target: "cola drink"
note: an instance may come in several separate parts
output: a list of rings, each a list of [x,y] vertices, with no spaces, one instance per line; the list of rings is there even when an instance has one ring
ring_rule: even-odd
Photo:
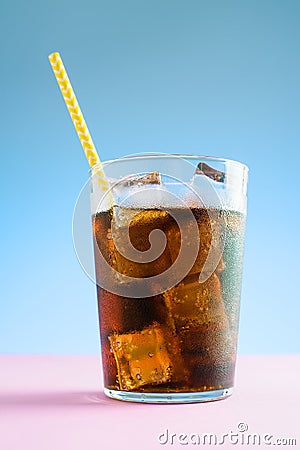
[[[107,275],[103,263],[95,251],[98,303],[104,384],[106,393],[121,392],[170,394],[174,393],[209,392],[229,389],[233,386],[237,339],[245,222],[245,214],[231,209],[197,207],[168,209],[158,208],[133,208],[116,206],[107,211],[102,211],[93,215],[93,226],[94,246],[113,270]],[[111,286],[125,282],[117,276],[124,275],[133,279],[150,279],[164,273],[173,266],[179,256],[181,248],[194,249],[195,235],[191,231],[192,221],[196,221],[199,238],[199,246],[188,272],[173,286],[160,293],[156,281],[152,295],[133,297],[129,295],[120,295],[113,290],[102,288],[103,277],[110,277]],[[165,235],[165,245],[162,251],[156,252],[155,243],[150,237],[156,229]],[[158,257],[143,263],[142,255],[152,249]],[[131,245],[142,256],[129,258]],[[205,275],[201,282],[199,274]],[[130,282],[128,282],[128,292],[130,295]],[[156,245],[161,245],[162,241],[158,240]]]

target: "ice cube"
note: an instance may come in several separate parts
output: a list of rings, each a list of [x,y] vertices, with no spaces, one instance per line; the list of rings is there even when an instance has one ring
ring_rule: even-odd
[[[196,198],[192,201],[200,206],[202,206],[217,209],[223,209],[225,205],[228,206],[228,187],[226,174],[220,170],[210,167],[206,163],[200,162],[197,167],[195,172],[191,180],[191,187]]]
[[[190,383],[198,385],[202,385],[204,390],[220,389],[232,386],[234,376],[235,358],[235,345],[229,328],[225,326],[213,324],[203,324],[190,329],[181,331],[180,336],[181,341],[182,355],[185,363],[190,369]]]
[[[130,208],[114,207],[112,223],[112,234],[114,243],[116,247],[115,257],[117,270],[124,275],[139,278],[145,278],[157,275],[168,269],[171,265],[171,259],[169,250],[166,246],[166,238],[164,230],[170,219],[167,211],[153,209],[151,210],[140,210]]]
[[[166,191],[161,179],[159,172],[155,171],[155,172],[140,174],[129,175],[122,178],[113,184],[112,189],[112,193],[114,198],[115,204],[123,207],[140,209],[142,208],[149,209],[159,207],[164,204],[165,194]]]
[[[197,166],[195,173],[195,175],[205,175],[215,181],[223,183],[225,182],[225,173],[214,168],[203,162],[200,162]]]
[[[222,259],[223,243],[223,235],[225,227],[225,224],[221,217],[222,213],[217,210],[210,210],[209,213],[204,209],[199,211],[196,217],[199,229],[200,245],[197,258],[189,274],[200,273],[204,270],[211,273],[216,270],[218,272],[224,270],[224,260]]]
[[[147,173],[142,175],[137,175],[135,174],[127,176],[123,178],[118,182],[118,186],[134,186],[136,185],[141,186],[147,184],[161,184],[161,177],[158,171],[154,171],[156,172]]]
[[[133,390],[149,384],[162,384],[174,381],[184,381],[186,377],[186,373],[180,351],[178,340],[168,329],[155,322],[140,332],[124,334],[114,334],[109,337],[110,344],[116,361],[117,366],[120,389],[127,390]]]
[[[215,273],[203,283],[199,283],[199,279],[198,274],[189,276],[176,286],[170,289],[164,293],[165,302],[169,311],[170,321],[173,321],[175,327],[178,332],[191,326],[207,324],[214,324],[228,327],[228,321],[222,297],[221,286],[218,276]]]
[[[113,209],[113,221],[115,226],[119,228],[122,227],[140,227],[151,226],[162,227],[169,216],[168,212],[164,210],[156,209],[150,209],[132,208],[120,206],[115,206]]]
[[[200,284],[198,274],[187,277],[179,284],[165,293],[165,302],[169,312],[169,323],[172,324],[180,340],[182,355],[187,365],[191,357],[195,360],[195,364],[207,365],[220,364],[226,364],[234,358],[235,352],[235,348],[222,296],[221,285],[218,275],[215,273],[206,281]]]
[[[113,334],[127,333],[143,329],[155,321],[164,322],[167,316],[163,295],[158,295],[153,297],[136,299],[119,296],[97,286],[98,301],[100,325],[101,347],[103,360],[104,376],[107,384],[111,386],[115,384],[117,372],[116,361],[110,347],[109,336]]]
[[[197,356],[197,363],[205,365],[223,364],[234,358],[235,349],[230,330],[226,324],[212,323],[204,324],[188,327],[180,331],[180,341],[182,352],[184,358],[191,357],[192,354],[195,360]]]
[[[220,212],[215,210],[208,213],[206,209],[199,209],[194,212],[198,227],[200,242],[197,257],[189,273],[191,275],[196,273],[200,274],[205,266],[205,271],[211,273],[215,271],[219,272],[224,270],[224,262],[222,258],[223,239],[223,221],[219,219]],[[166,232],[168,240],[168,245],[172,262],[174,263],[178,256],[181,244],[186,249],[193,247],[195,241],[192,222],[189,219],[181,220],[181,232],[176,222],[171,222]]]

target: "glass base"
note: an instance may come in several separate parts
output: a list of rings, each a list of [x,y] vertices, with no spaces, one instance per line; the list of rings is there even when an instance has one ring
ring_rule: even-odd
[[[222,389],[210,391],[200,392],[174,393],[142,393],[122,391],[115,390],[104,388],[105,395],[114,399],[131,402],[148,403],[192,403],[213,401],[220,400],[226,398],[232,394],[233,388]]]

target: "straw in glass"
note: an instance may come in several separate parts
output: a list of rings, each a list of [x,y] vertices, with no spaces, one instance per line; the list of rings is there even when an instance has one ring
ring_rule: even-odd
[[[105,191],[109,190],[109,184],[107,180],[99,157],[84,118],[65,68],[59,53],[55,52],[49,55],[49,59],[55,76],[60,89],[69,112],[73,123],[90,166],[94,168],[98,176],[98,185],[101,190],[105,192]]]

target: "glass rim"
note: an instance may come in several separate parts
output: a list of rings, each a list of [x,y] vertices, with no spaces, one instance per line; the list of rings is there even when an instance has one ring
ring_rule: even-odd
[[[149,159],[153,158],[154,159],[158,157],[166,158],[172,157],[193,159],[197,160],[202,159],[206,161],[213,161],[221,163],[228,163],[244,169],[248,173],[249,169],[247,165],[239,161],[227,158],[223,158],[219,157],[202,155],[192,154],[176,153],[172,153],[146,152],[144,153],[140,153],[114,158],[107,160],[102,161],[98,163],[89,169],[89,173],[92,173],[94,169],[100,166],[106,166],[113,163],[128,160]]]

